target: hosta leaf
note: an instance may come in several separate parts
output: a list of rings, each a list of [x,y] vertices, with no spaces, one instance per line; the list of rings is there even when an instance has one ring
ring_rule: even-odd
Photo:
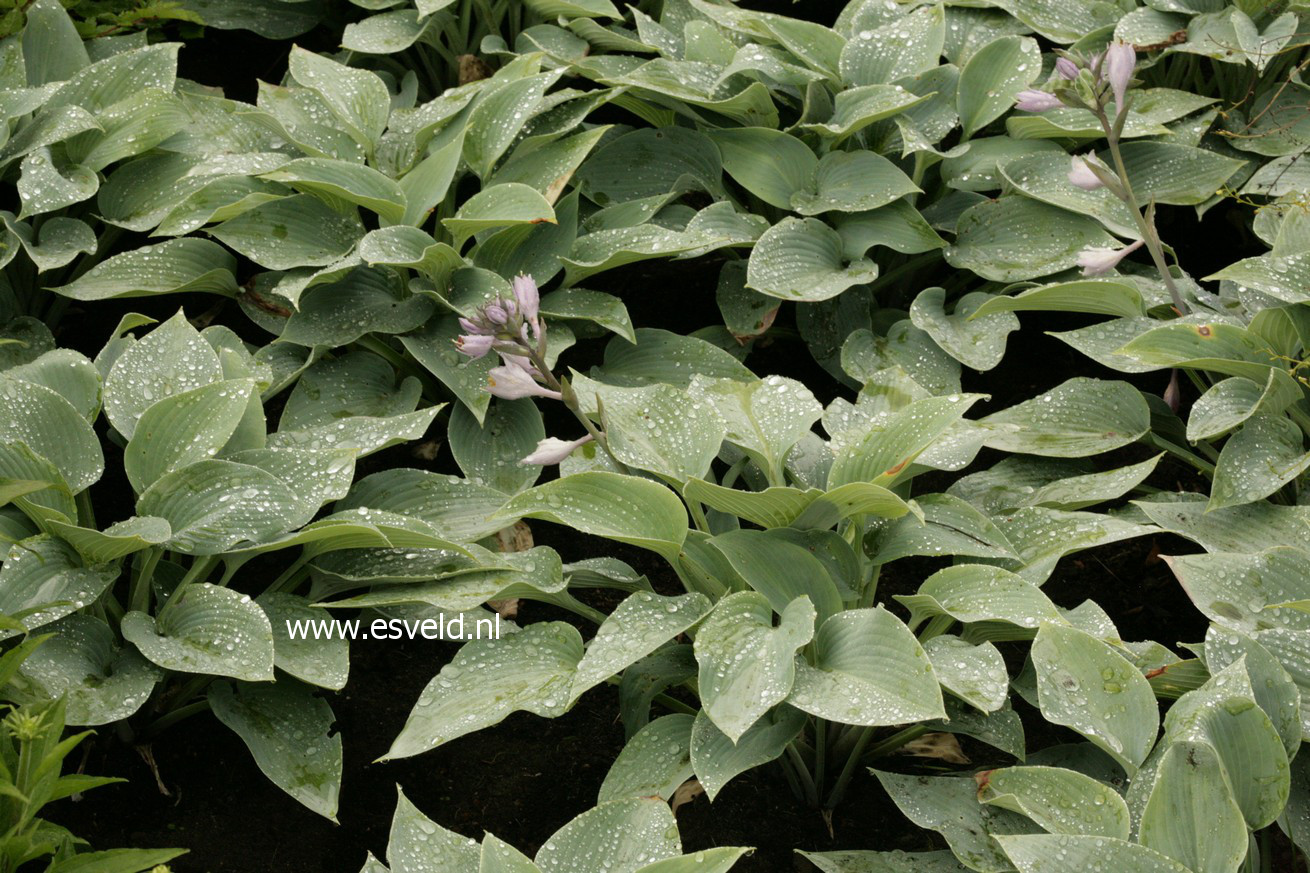
[[[372,54],[392,54],[403,51],[411,46],[422,37],[433,20],[421,21],[419,12],[415,9],[403,9],[373,15],[346,26],[341,37],[342,48]]]
[[[269,618],[274,639],[274,663],[277,668],[309,684],[338,691],[346,685],[349,666],[349,642],[344,637],[321,639],[307,635],[292,636],[292,626],[308,627],[308,622],[318,622],[324,619],[324,611],[311,607],[307,598],[284,592],[270,592],[259,597],[256,602]]]
[[[898,724],[945,717],[941,692],[929,658],[907,627],[897,618],[880,606],[874,609],[847,610],[824,621],[815,638],[815,666],[797,663],[795,685],[787,702],[813,715],[843,724],[874,725]]]
[[[358,142],[370,149],[385,129],[390,112],[390,96],[382,79],[370,71],[346,66],[298,47],[293,47],[288,59],[288,73],[301,85],[314,90],[334,115],[346,125]]]
[[[401,342],[418,363],[432,373],[453,393],[478,421],[484,420],[492,395],[486,390],[489,371],[497,364],[494,355],[487,355],[480,359],[470,359],[458,351],[454,343],[462,331],[455,316],[432,320],[421,331],[401,337]]]
[[[140,493],[165,474],[195,462],[213,457],[227,442],[242,420],[254,385],[253,380],[243,379],[219,382],[165,397],[146,409],[140,417],[124,452],[124,470],[134,489]]]
[[[626,798],[657,797],[667,800],[680,785],[694,774],[690,756],[690,744],[694,719],[691,715],[678,713],[664,716],[649,723],[629,739],[607,773],[598,795],[598,803]]]
[[[108,724],[131,716],[143,705],[163,674],[156,666],[147,661],[132,647],[119,645],[112,630],[102,621],[91,616],[74,614],[48,629],[54,634],[21,663],[20,675],[35,693],[49,699],[64,697],[67,723],[76,726]]]
[[[791,602],[800,597],[808,597],[815,608],[819,623],[840,611],[842,606],[840,593],[818,557],[807,545],[781,535],[749,530],[737,530],[724,532],[709,541],[749,587],[766,597],[775,611],[782,614]]]
[[[970,869],[984,873],[1002,873],[1012,868],[992,838],[993,833],[1025,834],[1038,832],[1038,828],[1025,816],[977,801],[977,784],[972,777],[928,777],[896,774],[874,770],[874,774],[903,814],[919,826],[935,830],[942,835],[956,857]]]
[[[819,161],[811,150],[800,140],[781,131],[760,127],[717,130],[712,137],[723,157],[723,168],[745,189],[768,204],[784,209],[790,209],[793,195],[810,187]]]
[[[397,334],[412,330],[424,324],[437,306],[429,297],[406,294],[398,281],[387,271],[362,267],[351,271],[339,280],[317,285],[307,290],[283,328],[280,340],[307,346],[340,346],[349,344],[367,333]]]
[[[786,698],[791,691],[796,669],[794,659],[796,651],[810,641],[814,634],[815,610],[808,600],[802,596],[786,606],[776,629],[772,621],[773,611],[767,599],[754,592],[738,592],[725,597],[702,623],[695,640],[695,653],[699,668],[699,691],[705,712],[720,730],[735,742],[772,707]]]
[[[828,299],[855,285],[870,282],[877,276],[877,265],[863,258],[847,261],[844,256],[841,237],[824,223],[812,218],[801,219],[787,218],[764,233],[753,250],[748,264],[747,283],[750,288],[780,299],[814,302]]]
[[[391,469],[360,479],[346,498],[337,504],[338,511],[365,508],[393,512],[423,520],[433,526],[440,535],[462,541],[475,541],[511,524],[512,520],[491,517],[505,504],[505,494],[456,477],[412,469]]]
[[[462,249],[466,240],[475,234],[489,229],[507,226],[556,222],[555,213],[551,205],[541,193],[524,184],[514,182],[495,185],[480,192],[463,203],[455,216],[444,220],[443,224],[454,236],[456,249]]]
[[[859,212],[876,209],[898,200],[905,195],[918,192],[918,187],[888,159],[872,152],[831,152],[822,158],[814,172],[812,181],[805,189],[794,192],[789,200],[791,208],[803,215],[815,215],[830,211]]]
[[[999,836],[995,838],[1019,873],[1081,873],[1098,865],[1104,868],[1134,873],[1193,873],[1189,869],[1155,850],[1122,840],[1088,835],[1063,835],[1044,834],[1028,836]]]
[[[1155,771],[1150,795],[1141,814],[1138,839],[1141,844],[1176,859],[1190,869],[1234,873],[1245,858],[1248,846],[1245,822],[1227,783],[1222,765],[1214,748],[1203,743],[1175,742],[1167,747]]]
[[[535,861],[544,873],[633,873],[655,862],[674,858],[682,853],[675,818],[667,803],[654,798],[630,798],[603,803],[572,820],[549,838],[537,853]]]
[[[1043,715],[1048,721],[1067,726],[1082,734],[1110,755],[1130,773],[1135,772],[1145,760],[1157,736],[1159,720],[1154,694],[1142,673],[1106,643],[1074,628],[1049,624],[1042,627],[1033,643],[1031,653],[1037,676],[1038,697]]]
[[[668,385],[658,384],[637,388],[610,390],[600,393],[603,404],[603,424],[610,450],[625,465],[648,471],[677,483],[684,483],[687,479],[706,475],[724,439],[725,426],[713,408],[695,401],[691,394]]]
[[[568,288],[555,291],[542,297],[540,308],[542,314],[549,317],[590,321],[635,344],[636,338],[628,311],[621,299],[610,294],[578,288]]]
[[[945,33],[944,7],[919,7],[903,18],[873,30],[863,30],[853,35],[840,54],[840,75],[846,84],[859,86],[890,82],[924,71],[938,65],[942,52]]]
[[[1270,718],[1282,741],[1289,757],[1297,753],[1305,733],[1303,726],[1303,697],[1290,671],[1297,672],[1299,658],[1285,658],[1286,650],[1280,650],[1278,656],[1254,638],[1212,623],[1207,634],[1204,650],[1205,665],[1210,673],[1216,673],[1242,658],[1250,680],[1255,700]],[[1287,670],[1279,660],[1287,661]]]
[[[335,263],[353,248],[365,231],[356,215],[337,212],[315,195],[300,194],[263,203],[214,227],[209,233],[238,252],[270,270],[286,270],[304,266],[326,266]]]
[[[928,640],[923,646],[938,679],[944,688],[984,712],[992,712],[1001,708],[1008,698],[1009,678],[1001,653],[989,642],[974,645],[952,635],[941,635]]]
[[[536,113],[541,104],[543,93],[557,76],[548,74],[521,78],[506,82],[494,90],[484,91],[471,111],[463,146],[463,157],[480,179],[487,179],[498,161],[506,151],[532,115]],[[483,189],[485,193],[493,189]]]
[[[271,780],[303,805],[335,822],[342,770],[342,746],[340,734],[329,736],[335,718],[325,699],[314,696],[307,687],[289,680],[267,685],[216,683],[209,688],[208,699],[216,717],[240,736],[249,749],[261,771]]]
[[[954,854],[948,851],[921,852],[853,850],[849,851],[814,852],[797,851],[800,855],[813,864],[823,873],[965,873],[971,869],[959,863]]]
[[[72,493],[81,492],[99,479],[104,470],[104,461],[99,442],[86,419],[62,396],[51,389],[35,383],[0,374],[0,392],[8,411],[0,420],[0,442],[22,444],[31,452],[53,464]]]
[[[1310,467],[1310,453],[1305,452],[1302,430],[1289,419],[1281,415],[1260,414],[1248,419],[1237,433],[1230,437],[1224,445],[1215,467],[1209,508],[1213,509],[1253,502],[1268,496],[1295,479]]]
[[[910,317],[915,326],[927,332],[937,344],[962,363],[976,370],[989,370],[1001,362],[1008,334],[1019,328],[1018,318],[1006,311],[978,317],[977,311],[992,298],[983,292],[975,292],[965,295],[956,301],[953,313],[948,316],[945,311],[945,291],[940,288],[928,288],[918,294],[910,308]]]
[[[298,430],[281,430],[268,436],[268,448],[347,449],[353,450],[361,457],[396,444],[422,438],[436,416],[445,405],[441,404],[410,413],[381,417],[358,415],[343,418],[332,424],[325,424]]]
[[[102,532],[55,520],[48,520],[44,523],[53,531],[76,548],[85,559],[94,563],[100,563],[116,559],[168,541],[172,535],[171,528],[165,520],[154,517],[134,517],[111,525]]]
[[[1080,251],[1087,246],[1112,246],[1115,242],[1094,218],[1066,211],[1025,197],[1007,196],[995,201],[982,202],[966,211],[957,222],[955,244],[945,250],[945,258],[953,267],[969,269],[991,281],[1009,282],[1048,275],[1074,266]]]
[[[467,264],[455,250],[445,243],[439,243],[428,234],[420,229],[403,225],[396,225],[371,231],[362,238],[358,247],[359,256],[370,265],[385,265],[411,267],[431,279],[435,287],[444,289],[449,285],[452,274]]]
[[[86,565],[72,547],[61,540],[44,534],[16,542],[10,547],[0,568],[0,613],[19,622],[29,630],[41,627],[96,601],[118,576],[119,568],[115,563]],[[13,637],[17,631],[11,629],[0,631],[5,638]]]
[[[1116,351],[1154,368],[1179,366],[1201,368],[1229,375],[1245,377],[1262,384],[1267,380],[1267,369],[1277,361],[1270,354],[1267,342],[1245,328],[1223,323],[1176,323],[1158,326],[1136,337]]]
[[[220,246],[207,240],[185,238],[133,249],[100,262],[86,273],[68,284],[52,288],[54,292],[77,300],[88,301],[124,297],[133,297],[180,292],[202,292],[234,297],[239,291],[233,272],[236,266],[235,259]]]
[[[999,164],[998,169],[1003,179],[1030,198],[1074,212],[1085,214],[1096,219],[1107,229],[1118,235],[1134,239],[1140,237],[1140,232],[1127,206],[1107,188],[1102,187],[1090,192],[1076,187],[1068,180],[1071,164],[1070,157],[1061,150],[1043,151],[1014,158]],[[1130,316],[1140,314],[1140,307],[1134,311],[1110,313]],[[1095,297],[1085,300],[1085,305],[1098,305]],[[1018,141],[1027,146],[1039,141]]]
[[[994,431],[987,441],[987,446],[1007,451],[1054,457],[1083,457],[1114,449],[1134,442],[1148,431],[1151,418],[1146,402],[1140,393],[1126,382],[1096,380],[1079,377],[1068,381],[1036,398],[991,415],[981,421]]]
[[[619,604],[601,625],[578,666],[570,694],[570,701],[576,700],[587,690],[614,676],[688,629],[708,613],[711,607],[708,598],[698,593],[668,597],[647,592],[639,592],[631,595]]]
[[[639,328],[636,332],[636,344],[615,339],[607,345],[603,364],[595,377],[613,385],[634,386],[664,383],[681,388],[688,388],[697,377],[730,379],[743,382],[755,380],[754,374],[728,352],[699,338],[651,328]]]
[[[82,355],[69,349],[57,349],[43,353],[35,360],[9,368],[6,372],[6,376],[45,386],[62,396],[89,422],[94,422],[101,408],[101,378],[94,364]]]
[[[134,432],[137,421],[148,408],[165,398],[218,382],[223,378],[222,366],[214,349],[186,319],[180,311],[139,341],[132,343],[117,356],[105,377],[104,398],[106,415],[119,433],[130,439]]]
[[[495,516],[502,527],[519,518],[540,518],[569,526],[582,532],[646,548],[674,561],[688,530],[686,511],[678,498],[664,486],[636,477],[600,471],[577,474],[537,486],[510,499]]]
[[[124,616],[121,627],[124,638],[135,645],[147,659],[167,670],[232,677],[249,681],[268,681],[273,679],[274,645],[270,622],[263,611],[245,594],[205,583],[196,583],[173,595],[156,618],[135,610]]]
[[[387,857],[394,873],[422,873],[426,870],[449,870],[453,873],[474,873],[478,866],[480,854],[477,843],[473,840],[443,828],[423,815],[398,788],[398,799],[389,834]]]
[[[898,85],[884,84],[875,84],[844,89],[834,99],[831,117],[824,123],[811,122],[801,125],[803,129],[834,139],[834,145],[874,123],[896,115],[929,99],[919,96]]]
[[[1017,558],[1017,554],[995,522],[961,499],[945,494],[929,494],[918,499],[923,517],[904,515],[896,522],[871,532],[865,543],[865,550],[877,564],[885,564],[906,556],[919,555],[925,556],[947,554],[1000,560]]]
[[[574,628],[560,622],[543,622],[527,626],[521,632],[494,640],[478,640],[465,644],[456,655],[425,687],[402,730],[383,759],[392,759],[413,756],[475,730],[497,724],[512,712],[524,710],[552,718],[568,709],[568,688],[583,651],[582,640]]]
[[[541,472],[541,467],[520,463],[546,435],[540,412],[532,400],[526,398],[517,400],[497,400],[481,423],[462,405],[453,408],[447,434],[451,450],[464,475],[472,481],[508,494],[514,494],[534,484]]]
[[[1014,296],[999,295],[990,297],[973,312],[971,317],[976,319],[999,312],[1043,311],[1082,312],[1128,318],[1140,317],[1143,313],[1143,304],[1141,295],[1137,288],[1125,281],[1109,279],[1088,279],[1046,285],[1025,290]]]
[[[195,555],[219,554],[244,541],[260,542],[291,528],[299,509],[300,499],[292,488],[274,475],[256,467],[223,460],[203,460],[158,478],[140,497],[137,504],[137,514],[159,516],[170,524],[173,535],[168,544],[169,549]]]
[[[681,190],[686,186],[705,189],[712,194],[720,192],[723,166],[719,148],[703,133],[683,127],[663,127],[658,129],[644,128],[618,137],[602,147],[584,163],[577,176],[582,194],[599,205],[605,206]]]
[[[1018,92],[1035,80],[1041,73],[1041,54],[1036,41],[1028,37],[1003,36],[994,40],[973,55],[961,71],[959,88],[956,99],[963,135],[967,138],[1004,114],[1010,109]]]
[[[1021,766],[985,771],[977,775],[980,802],[1011,810],[1027,816],[1050,833],[1095,835],[1124,840],[1128,838],[1130,829],[1129,809],[1123,799],[1112,787],[1075,770],[1044,766]]]
[[[911,626],[916,627],[927,618],[946,614],[965,624],[984,622],[1002,622],[1032,631],[1044,623],[1066,623],[1052,602],[1039,590],[1021,577],[1000,568],[977,564],[963,564],[939,571],[928,578],[914,595],[896,595],[895,598],[911,610]]]
[[[301,158],[287,163],[272,172],[264,174],[262,178],[287,184],[299,191],[321,193],[364,207],[393,222],[401,221],[406,211],[406,198],[397,184],[376,170],[354,163],[326,158]]]
[[[734,741],[720,730],[704,710],[697,713],[690,738],[690,755],[693,770],[711,802],[731,779],[747,771],[771,762],[781,756],[790,742],[796,738],[805,726],[806,718],[801,712],[784,704],[765,716]]]
[[[1210,150],[1163,142],[1133,142],[1124,144],[1121,150],[1124,163],[1135,192],[1141,201],[1153,200],[1160,204],[1191,205],[1203,203],[1218,191],[1243,165],[1243,161],[1222,155]]]
[[[1276,416],[1301,397],[1301,388],[1282,370],[1270,368],[1267,380],[1263,385],[1241,377],[1232,377],[1215,383],[1194,403],[1188,417],[1186,438],[1193,442],[1221,435],[1240,425],[1259,412]]]
[[[525,143],[514,151],[493,177],[492,184],[513,183],[525,184],[541,193],[550,205],[554,206],[583,161],[610,129],[607,125],[598,127],[548,142]]]
[[[1258,829],[1272,822],[1281,812],[1287,800],[1290,784],[1287,756],[1283,743],[1269,717],[1257,704],[1243,662],[1239,660],[1214,674],[1206,685],[1181,697],[1170,709],[1165,721],[1166,738],[1171,742],[1192,741],[1208,745],[1214,749],[1233,796],[1249,828]]]
[[[980,395],[964,395],[956,393],[940,397],[928,397],[917,400],[868,426],[832,435],[842,443],[829,473],[828,486],[832,488],[854,482],[872,482],[890,487],[902,476],[913,461],[926,451],[980,399]]]

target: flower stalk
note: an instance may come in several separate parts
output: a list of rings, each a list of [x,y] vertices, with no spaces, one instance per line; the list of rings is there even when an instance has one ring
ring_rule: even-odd
[[[471,358],[481,358],[490,353],[498,354],[502,363],[488,373],[488,392],[505,400],[538,397],[560,401],[570,410],[587,433],[572,442],[549,436],[540,441],[534,451],[520,460],[520,464],[551,465],[560,463],[579,447],[594,441],[623,473],[629,470],[611,451],[605,434],[584,410],[579,398],[566,378],[555,376],[547,362],[547,327],[540,313],[539,291],[533,277],[519,274],[512,282],[513,298],[498,298],[481,305],[471,318],[460,317],[459,323],[466,332],[455,340],[457,350]]]
[[[1085,276],[1103,275],[1116,267],[1124,257],[1145,246],[1169,293],[1174,308],[1179,315],[1187,314],[1189,309],[1170,271],[1154,219],[1155,205],[1153,200],[1142,209],[1132,187],[1121,150],[1121,140],[1131,104],[1131,89],[1140,83],[1134,76],[1137,52],[1131,44],[1115,41],[1104,53],[1085,59],[1075,54],[1062,52],[1056,66],[1056,77],[1052,91],[1032,89],[1020,92],[1015,107],[1037,113],[1062,106],[1083,108],[1092,111],[1104,132],[1113,166],[1108,166],[1092,154],[1071,157],[1070,184],[1088,192],[1105,186],[1132,211],[1140,236],[1139,240],[1119,248],[1089,247],[1080,254],[1078,261]],[[1113,121],[1107,112],[1112,100],[1115,108]]]

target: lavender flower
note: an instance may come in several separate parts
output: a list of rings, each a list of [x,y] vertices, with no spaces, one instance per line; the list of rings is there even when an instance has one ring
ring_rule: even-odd
[[[1092,167],[1093,162],[1099,163],[1093,155],[1083,156],[1071,156],[1071,169],[1068,175],[1069,182],[1074,186],[1087,191],[1093,191],[1105,186]]]
[[[1129,245],[1116,249],[1101,247],[1089,247],[1082,250],[1077,259],[1077,265],[1083,268],[1082,275],[1089,277],[1102,275],[1113,269],[1129,254],[1142,247],[1144,241],[1138,240]]]
[[[1071,60],[1064,57],[1059,57],[1055,64],[1055,70],[1061,77],[1067,80],[1072,80],[1077,78],[1079,74],[1079,67]]]
[[[455,341],[458,351],[474,359],[481,358],[491,351],[496,340],[493,335],[477,333],[459,336]]]
[[[535,333],[540,333],[539,308],[539,291],[534,279],[530,276],[525,274],[521,274],[512,281],[513,294],[518,305],[518,311],[522,316],[532,327]]]
[[[492,395],[505,399],[519,399],[535,396],[558,400],[562,399],[561,393],[547,388],[538,383],[531,373],[516,362],[510,357],[506,357],[501,365],[491,369],[488,375],[488,390]]]
[[[1058,108],[1064,105],[1060,98],[1051,93],[1034,89],[1028,89],[1018,93],[1016,100],[1016,109],[1032,112],[1041,112],[1051,109]]]
[[[1115,42],[1107,49],[1105,63],[1105,76],[1115,95],[1117,111],[1123,112],[1126,91],[1133,76],[1136,62],[1136,54],[1133,44]]]
[[[593,440],[593,436],[589,434],[581,438],[571,441],[566,441],[553,437],[549,437],[541,440],[533,452],[518,462],[523,465],[552,465],[560,463],[571,454],[576,448]]]

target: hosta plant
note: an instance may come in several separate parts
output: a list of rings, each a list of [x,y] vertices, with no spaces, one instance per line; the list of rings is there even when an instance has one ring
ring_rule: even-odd
[[[455,873],[484,873],[489,870],[510,873],[609,873],[620,870],[636,873],[726,873],[750,848],[722,847],[683,854],[677,824],[667,804],[656,798],[631,798],[602,803],[565,824],[543,844],[533,859],[488,832],[480,842],[442,828],[425,816],[400,792],[390,830],[386,859],[389,867],[370,855],[360,873],[433,869]]]
[[[415,409],[420,387],[413,377],[398,381],[389,363],[361,351],[310,362],[294,354],[256,355],[224,327],[197,330],[181,314],[134,336],[150,319],[130,315],[95,360],[33,341],[5,346],[10,356],[0,377],[8,402],[0,448],[9,504],[1,511],[9,550],[0,569],[0,610],[29,630],[43,628],[53,638],[23,665],[17,678],[23,700],[65,699],[72,725],[128,723],[127,735],[147,740],[178,719],[209,709],[244,739],[264,773],[302,802],[330,818],[335,814],[341,769],[341,737],[331,736],[332,708],[313,689],[340,690],[348,678],[348,642],[341,638],[293,638],[293,625],[327,616],[311,607],[306,585],[312,567],[344,590],[364,579],[452,578],[465,611],[528,580],[537,589],[560,592],[565,585],[558,556],[545,548],[504,556],[475,543],[498,529],[480,522],[448,523],[441,515],[340,504],[324,513],[325,505],[348,495],[357,458],[423,434],[440,408]],[[263,407],[297,375],[275,428],[270,428]],[[92,426],[104,413],[112,444],[104,451]]]

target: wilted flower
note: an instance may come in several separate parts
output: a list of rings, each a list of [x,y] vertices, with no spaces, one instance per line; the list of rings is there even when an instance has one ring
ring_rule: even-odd
[[[1172,411],[1178,413],[1181,403],[1181,392],[1178,377],[1178,370],[1174,368],[1171,372],[1170,381],[1163,395],[1163,399]]]
[[[1058,108],[1064,105],[1058,97],[1051,93],[1034,89],[1028,89],[1018,93],[1016,100],[1016,109],[1032,112],[1041,112],[1051,109]]]
[[[1061,77],[1067,80],[1072,80],[1077,78],[1079,74],[1079,67],[1071,60],[1064,57],[1059,57],[1055,64],[1055,70]]]
[[[1071,156],[1071,169],[1068,175],[1068,181],[1076,187],[1088,191],[1096,190],[1104,186],[1101,180],[1091,167],[1091,163],[1097,160],[1094,156],[1090,154],[1086,156]]]
[[[1142,247],[1144,241],[1138,240],[1129,245],[1116,249],[1101,247],[1089,247],[1082,250],[1077,258],[1077,265],[1083,268],[1081,273],[1085,276],[1098,276],[1106,273],[1113,269],[1129,254]]]
[[[1124,106],[1125,93],[1132,78],[1136,62],[1136,54],[1132,43],[1115,42],[1107,48],[1105,63],[1105,77],[1115,94],[1117,111],[1122,111]]]
[[[578,447],[591,441],[594,437],[589,434],[581,438],[571,441],[565,441],[554,437],[550,437],[540,440],[535,450],[518,462],[523,465],[552,465],[560,463],[572,453]]]
[[[501,365],[491,369],[488,375],[488,391],[495,396],[506,399],[518,399],[535,396],[559,400],[563,398],[560,392],[546,388],[538,383],[531,373],[510,356],[505,356]]]

